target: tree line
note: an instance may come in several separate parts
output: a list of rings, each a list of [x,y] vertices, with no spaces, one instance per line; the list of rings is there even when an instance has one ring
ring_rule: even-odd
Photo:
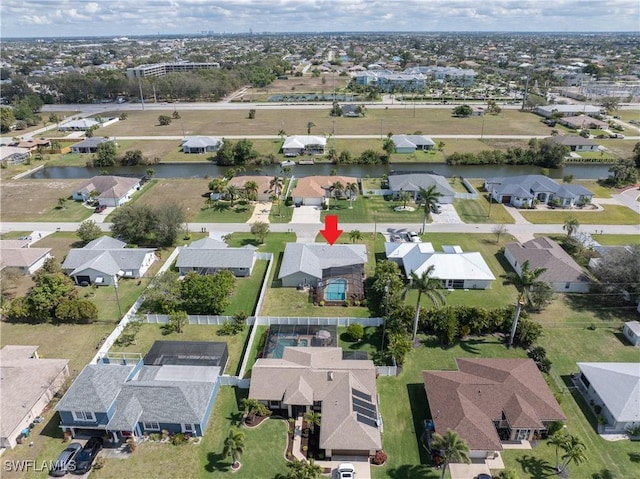
[[[446,163],[450,165],[530,165],[539,166],[545,168],[558,168],[562,166],[566,157],[570,151],[569,147],[547,140],[540,141],[536,139],[530,139],[527,149],[519,147],[509,148],[505,151],[499,150],[484,150],[478,153],[463,153],[455,152],[446,156]]]

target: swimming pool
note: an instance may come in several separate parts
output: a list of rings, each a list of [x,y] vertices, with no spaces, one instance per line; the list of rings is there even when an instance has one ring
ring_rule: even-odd
[[[330,301],[343,301],[346,299],[347,285],[347,280],[343,279],[332,279],[327,282],[324,293],[325,300]]]
[[[283,358],[284,348],[288,346],[297,346],[298,341],[294,338],[279,338],[272,352],[272,358],[276,358],[278,359]]]

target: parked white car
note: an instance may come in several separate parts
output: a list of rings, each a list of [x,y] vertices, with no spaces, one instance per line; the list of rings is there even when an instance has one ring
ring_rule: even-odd
[[[338,478],[341,479],[354,479],[355,477],[355,468],[353,464],[349,463],[343,463],[339,465],[338,470]]]

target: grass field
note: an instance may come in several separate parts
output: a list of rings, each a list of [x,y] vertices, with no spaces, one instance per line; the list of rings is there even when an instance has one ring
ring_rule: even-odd
[[[417,208],[413,211],[395,211],[394,207],[403,206],[403,201],[386,200],[381,196],[368,196],[364,195],[354,199],[349,205],[349,200],[332,198],[329,202],[329,210],[321,212],[321,220],[323,220],[327,214],[333,215],[337,215],[340,223],[421,223],[423,215],[419,207],[410,201],[405,205]]]
[[[519,210],[523,217],[528,221],[535,224],[563,224],[567,219],[576,218],[581,224],[624,225],[636,225],[640,219],[638,215],[625,206],[611,205],[602,205],[603,211],[591,211],[587,209],[566,211],[558,210],[532,211]]]
[[[266,260],[257,260],[255,264],[254,268],[250,277],[236,278],[236,286],[230,299],[230,303],[223,313],[225,315],[232,316],[238,313],[244,313],[248,316],[254,315],[259,293],[265,276],[268,263]]]
[[[499,116],[456,118],[452,116],[450,108],[434,109],[416,109],[414,114],[414,109],[369,109],[365,117],[357,118],[335,118],[335,126],[329,112],[331,107],[327,103],[327,108],[322,110],[289,109],[257,110],[255,119],[248,119],[248,110],[205,111],[189,110],[180,112],[182,119],[173,121],[169,126],[159,126],[157,119],[160,114],[172,115],[173,109],[168,106],[166,111],[130,111],[127,121],[121,121],[100,130],[101,135],[120,137],[127,136],[134,132],[139,136],[165,136],[206,135],[226,136],[233,135],[277,135],[282,128],[288,135],[307,134],[306,124],[313,122],[316,126],[312,127],[311,134],[326,135],[335,131],[335,135],[375,135],[386,136],[388,132],[412,134],[418,130],[433,137],[444,134],[527,135],[545,135],[549,133],[548,128],[539,121],[539,117],[531,113],[505,109]]]
[[[86,180],[42,180],[23,179],[4,181],[0,193],[0,201],[2,205],[0,219],[7,222],[18,221],[65,222],[81,221],[87,218],[93,213],[93,209],[85,207],[81,202],[76,202],[70,199],[65,202],[64,208],[57,208],[59,198],[70,198],[71,194]]]

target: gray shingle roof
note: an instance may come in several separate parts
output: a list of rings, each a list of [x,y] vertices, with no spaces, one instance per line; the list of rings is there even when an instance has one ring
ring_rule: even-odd
[[[184,267],[199,267],[222,268],[249,268],[252,266],[255,254],[253,250],[244,248],[197,249],[187,248],[181,248],[176,264],[177,268]]]
[[[495,189],[499,195],[514,195],[524,197],[522,194],[515,193],[524,189],[530,197],[532,193],[548,192],[561,197],[588,196],[593,196],[592,192],[580,185],[568,184],[560,184],[545,176],[541,175],[521,175],[510,177],[495,177],[486,179],[484,183],[494,185]],[[561,196],[569,193],[572,196]],[[561,191],[561,194],[556,193]]]
[[[57,405],[55,410],[62,411],[79,411],[106,412],[118,395],[122,385],[135,366],[92,364],[85,367]]]
[[[91,268],[109,275],[113,275],[120,270],[130,270],[139,269],[142,265],[147,254],[156,251],[153,249],[141,248],[103,249],[83,249],[72,249],[67,256],[62,264],[62,268],[71,274]]]
[[[456,193],[443,176],[424,173],[415,173],[413,174],[407,174],[389,175],[388,180],[390,189],[394,191],[418,191],[421,187],[425,189],[435,185],[438,192],[445,196],[452,196]]]
[[[434,146],[435,144],[432,139],[426,136],[420,135],[392,135],[391,139],[394,143],[397,148],[415,148],[419,146]]]
[[[530,271],[539,268],[547,268],[539,277],[539,281],[554,282],[589,282],[589,279],[582,269],[561,247],[557,242],[545,237],[542,237],[522,243],[507,243],[504,248],[521,264],[528,260]]]
[[[109,236],[102,236],[86,244],[83,249],[99,249],[103,250],[110,249],[116,249],[123,248],[127,245],[125,242]]]
[[[287,243],[285,249],[280,269],[279,278],[282,278],[298,272],[303,272],[318,278],[322,278],[322,271],[329,268],[362,264],[367,263],[367,253],[365,245],[347,245],[337,244],[331,245],[319,243]]]

